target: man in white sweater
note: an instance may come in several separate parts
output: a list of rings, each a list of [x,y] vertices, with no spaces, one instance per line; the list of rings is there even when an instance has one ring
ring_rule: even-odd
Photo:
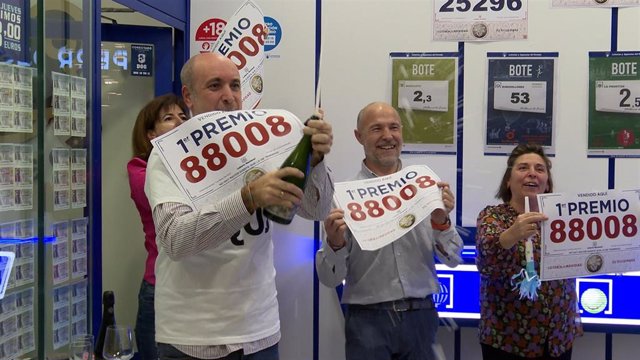
[[[190,207],[155,150],[150,156],[147,169],[146,193],[152,209],[156,229],[159,252],[156,264],[156,337],[160,359],[234,359],[277,360],[280,329],[273,260],[273,245],[269,231],[269,222],[263,214],[261,208],[272,205],[290,207],[301,204],[298,214],[306,218],[320,220],[329,212],[333,188],[322,158],[330,151],[332,140],[332,129],[330,124],[321,120],[309,120],[303,132],[312,135],[313,153],[311,161],[312,171],[304,191],[282,179],[287,176],[303,177],[303,173],[293,168],[285,168],[267,173],[243,186],[216,203],[207,205],[198,210]],[[240,110],[242,104],[240,76],[235,64],[230,60],[217,54],[206,53],[193,56],[184,66],[181,73],[182,91],[185,102],[193,115],[218,110],[227,111]]]

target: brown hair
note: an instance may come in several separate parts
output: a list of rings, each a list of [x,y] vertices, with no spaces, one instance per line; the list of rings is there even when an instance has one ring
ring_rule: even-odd
[[[132,140],[133,156],[138,157],[146,161],[148,158],[153,147],[148,137],[148,132],[154,129],[156,123],[158,122],[161,111],[166,110],[173,105],[179,106],[185,114],[189,114],[188,108],[182,99],[171,93],[157,97],[149,102],[140,110],[135,123],[132,134]]]
[[[507,165],[498,191],[496,194],[496,198],[502,199],[506,203],[510,202],[512,195],[511,190],[508,186],[508,182],[511,176],[512,169],[516,160],[521,156],[530,153],[538,154],[544,161],[546,165],[548,174],[548,187],[544,193],[549,193],[553,192],[553,183],[551,173],[551,162],[544,152],[542,146],[534,143],[528,143],[526,144],[520,144],[515,147],[508,158]]]

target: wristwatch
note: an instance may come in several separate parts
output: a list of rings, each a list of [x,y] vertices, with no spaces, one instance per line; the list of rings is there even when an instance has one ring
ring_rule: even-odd
[[[432,228],[436,230],[443,231],[449,229],[451,225],[451,221],[449,216],[447,216],[446,220],[443,224],[439,224],[435,223],[431,218],[431,224]]]

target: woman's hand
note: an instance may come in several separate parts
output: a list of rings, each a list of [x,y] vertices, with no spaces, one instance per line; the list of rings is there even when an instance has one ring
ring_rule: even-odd
[[[542,213],[536,212],[530,212],[528,213],[520,214],[512,225],[500,235],[499,241],[503,248],[508,249],[512,247],[521,240],[525,239],[536,234],[538,231],[538,223],[546,220],[549,218]]]

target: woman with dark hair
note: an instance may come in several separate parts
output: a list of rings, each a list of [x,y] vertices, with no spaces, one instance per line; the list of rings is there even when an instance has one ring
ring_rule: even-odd
[[[484,360],[539,359],[571,359],[573,339],[583,333],[577,309],[577,298],[574,279],[542,281],[535,297],[521,296],[511,283],[513,277],[518,275],[527,264],[525,242],[531,238],[535,268],[539,273],[540,249],[540,222],[548,218],[539,211],[536,194],[553,192],[553,183],[551,175],[551,162],[539,144],[522,144],[515,147],[508,159],[506,169],[496,197],[502,200],[502,204],[487,207],[480,212],[477,221],[476,245],[477,251],[477,266],[481,277],[480,292],[481,317],[479,324],[479,336]],[[525,212],[525,197],[529,198],[530,212]]]
[[[145,246],[147,253],[144,275],[138,297],[138,309],[135,329],[136,341],[140,355],[143,360],[158,358],[155,340],[155,314],[154,310],[155,276],[154,268],[157,255],[156,235],[150,206],[144,191],[147,161],[153,147],[150,140],[163,134],[182,124],[187,118],[188,110],[183,100],[172,94],[166,94],[156,98],[143,107],[139,113],[134,126],[132,136],[133,158],[128,162],[127,167],[132,198],[140,215],[145,235]]]

